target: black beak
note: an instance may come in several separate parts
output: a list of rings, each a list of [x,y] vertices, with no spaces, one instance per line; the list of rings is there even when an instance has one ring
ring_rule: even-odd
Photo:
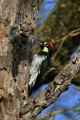
[[[38,41],[33,41],[38,44],[39,44],[42,49],[43,49],[44,46],[43,43],[42,43]]]

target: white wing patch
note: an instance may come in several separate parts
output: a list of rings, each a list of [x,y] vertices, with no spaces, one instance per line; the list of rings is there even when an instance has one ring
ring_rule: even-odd
[[[48,56],[39,55],[37,54],[33,56],[33,58],[30,69],[30,76],[29,85],[34,86],[35,83],[38,75],[39,75],[40,71],[40,68],[42,63],[47,57]]]

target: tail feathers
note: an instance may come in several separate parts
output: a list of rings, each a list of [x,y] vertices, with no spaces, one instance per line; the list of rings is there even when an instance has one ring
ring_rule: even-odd
[[[32,88],[34,87],[35,82],[34,82],[28,86],[28,94],[29,96],[32,92]]]
[[[29,85],[31,89],[35,84],[36,80],[33,80],[29,82]]]
[[[29,95],[31,92],[33,87],[34,87],[36,80],[31,81],[29,82],[28,91]]]
[[[37,79],[38,73],[34,74],[33,73],[30,77],[29,83],[28,92],[31,93],[32,92],[32,88],[33,88],[35,84]]]
[[[31,93],[31,86],[28,86],[28,95],[32,94]]]

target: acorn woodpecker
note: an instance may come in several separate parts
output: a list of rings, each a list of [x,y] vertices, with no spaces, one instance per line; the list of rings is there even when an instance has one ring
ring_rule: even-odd
[[[29,93],[35,85],[36,81],[40,82],[40,81],[44,75],[47,71],[50,65],[52,53],[54,50],[54,45],[50,42],[41,43],[36,41],[38,45],[39,44],[41,48],[41,51],[37,54],[34,55],[31,63],[30,69],[29,73],[30,72],[29,87],[28,91],[29,89]]]

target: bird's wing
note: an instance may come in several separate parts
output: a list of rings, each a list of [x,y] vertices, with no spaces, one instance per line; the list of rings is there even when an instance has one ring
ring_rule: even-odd
[[[41,65],[40,71],[42,72],[40,74],[42,75],[39,75],[40,81],[44,75],[47,71],[50,65],[50,59],[48,58],[46,59],[44,59]],[[47,57],[47,56],[46,55],[46,57]],[[44,66],[44,67],[43,68],[43,66]],[[40,76],[41,76],[41,77],[40,78]]]
[[[31,63],[30,72],[30,76],[29,85],[33,84],[32,85],[33,87],[35,83],[39,74],[40,74],[43,61],[47,58],[47,56],[43,56],[42,54],[42,56],[37,54],[33,56],[33,59]]]

